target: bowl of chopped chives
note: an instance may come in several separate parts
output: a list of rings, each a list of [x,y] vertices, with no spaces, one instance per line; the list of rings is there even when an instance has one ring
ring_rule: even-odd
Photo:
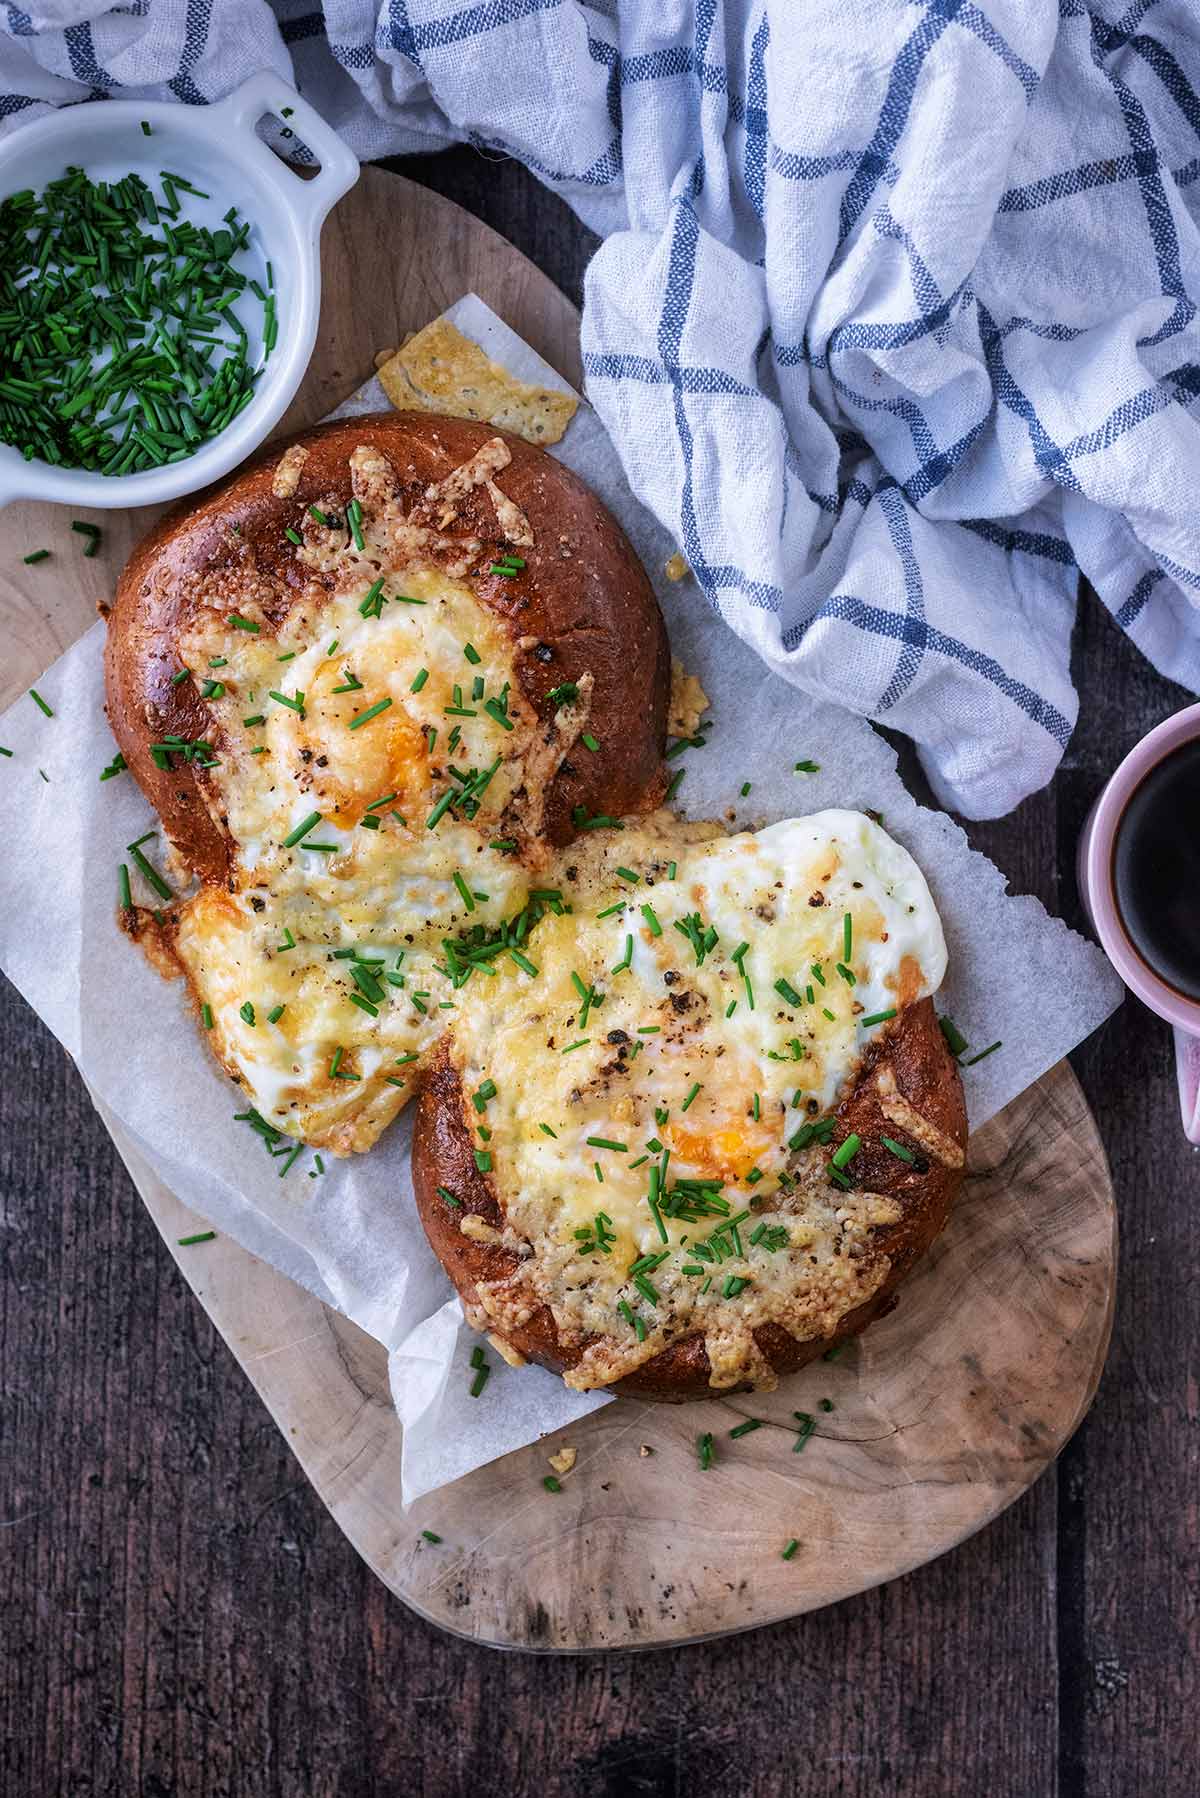
[[[262,443],[295,394],[311,357],[320,312],[320,228],[331,207],[357,179],[358,160],[308,104],[284,82],[264,71],[213,107],[107,100],[66,107],[16,131],[0,145],[0,505],[18,497],[105,508],[160,503],[200,489],[235,466]],[[264,115],[286,119],[321,162],[315,178],[303,179],[255,133]]]

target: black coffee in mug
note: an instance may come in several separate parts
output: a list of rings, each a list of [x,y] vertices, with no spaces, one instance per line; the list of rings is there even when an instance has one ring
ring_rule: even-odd
[[[1150,771],[1135,790],[1119,820],[1113,848],[1113,888],[1122,923],[1133,945],[1155,974],[1187,999],[1200,1000],[1200,742],[1200,738],[1176,748]]]

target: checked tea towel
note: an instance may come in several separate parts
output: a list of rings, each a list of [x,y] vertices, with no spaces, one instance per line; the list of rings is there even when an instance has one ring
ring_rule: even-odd
[[[1120,626],[1163,673],[1200,689],[1200,14],[1195,0],[589,0],[208,0],[42,0],[0,8],[0,122],[11,131],[49,106],[119,93],[205,104],[263,66],[292,78],[364,158],[464,141],[520,158],[604,237],[586,277],[584,344],[589,395],[619,446],[633,489],[676,537],[709,604],[793,684],[910,733],[941,801],[973,816],[999,815],[1050,778],[1075,724],[1069,645],[1080,569]]]

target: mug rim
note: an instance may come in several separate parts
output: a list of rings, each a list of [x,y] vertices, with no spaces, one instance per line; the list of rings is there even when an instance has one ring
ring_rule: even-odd
[[[1142,738],[1117,766],[1099,796],[1087,827],[1083,854],[1084,895],[1100,944],[1125,985],[1158,1016],[1190,1034],[1200,1036],[1200,1001],[1187,998],[1154,971],[1135,946],[1123,922],[1116,899],[1113,870],[1116,835],[1127,805],[1147,775],[1178,747],[1200,739],[1200,703],[1194,703],[1169,716]]]

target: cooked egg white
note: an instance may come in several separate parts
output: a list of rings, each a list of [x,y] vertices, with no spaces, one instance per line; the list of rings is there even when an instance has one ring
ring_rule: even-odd
[[[888,1199],[831,1186],[812,1134],[852,1079],[868,1046],[903,1009],[940,985],[947,957],[940,923],[924,878],[906,851],[861,813],[828,811],[752,833],[696,843],[668,819],[625,830],[563,857],[576,877],[562,882],[563,910],[540,921],[528,945],[536,975],[507,963],[485,984],[473,980],[454,1017],[450,1048],[464,1087],[464,1118],[489,1163],[507,1213],[507,1240],[526,1256],[513,1281],[480,1290],[480,1305],[499,1329],[528,1312],[531,1295],[551,1306],[563,1338],[601,1337],[567,1379],[578,1386],[605,1384],[687,1330],[704,1329],[715,1385],[769,1376],[750,1332],[771,1317],[799,1336],[826,1333],[886,1278],[887,1261],[864,1252],[870,1229],[899,1215]],[[471,1097],[496,1087],[480,1112]]]

